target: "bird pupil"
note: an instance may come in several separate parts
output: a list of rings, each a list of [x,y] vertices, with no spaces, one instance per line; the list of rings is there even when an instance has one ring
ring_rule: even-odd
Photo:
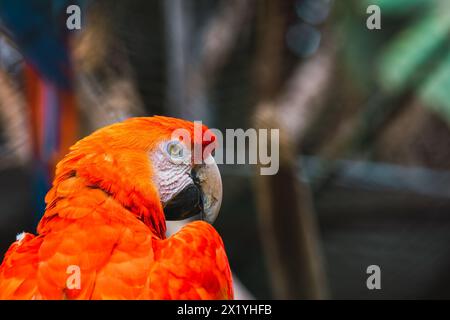
[[[169,150],[171,155],[176,156],[181,156],[182,149],[181,148],[178,143],[174,143],[170,145],[170,150]]]

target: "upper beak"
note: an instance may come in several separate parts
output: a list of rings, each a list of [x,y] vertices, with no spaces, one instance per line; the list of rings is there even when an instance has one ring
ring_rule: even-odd
[[[193,184],[189,185],[167,203],[164,205],[164,212],[167,220],[179,220],[186,219],[198,214],[201,214],[202,219],[212,224],[216,219],[220,209],[222,198],[222,183],[220,173],[213,157],[210,155],[203,164],[195,166],[192,171]]]
[[[212,224],[216,219],[218,215],[221,206],[222,198],[222,185],[221,176],[217,165],[211,154],[205,161],[205,163],[199,166],[196,171],[197,182],[202,190],[202,203],[203,201],[202,219]]]

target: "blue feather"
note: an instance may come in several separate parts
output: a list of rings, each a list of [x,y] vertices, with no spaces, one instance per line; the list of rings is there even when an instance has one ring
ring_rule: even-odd
[[[2,0],[0,3],[0,18],[2,22],[13,37],[21,52],[25,58],[37,71],[44,78],[62,88],[69,88],[71,83],[70,64],[70,55],[67,45],[67,38],[70,32],[66,27],[65,22],[68,16],[66,12],[67,6],[74,4],[83,5],[85,1],[80,0],[76,1],[62,0]]]

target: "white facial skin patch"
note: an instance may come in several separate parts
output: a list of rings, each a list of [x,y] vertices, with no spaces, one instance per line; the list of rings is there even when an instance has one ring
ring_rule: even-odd
[[[158,190],[161,201],[164,204],[184,189],[188,185],[193,183],[192,179],[190,175],[191,169],[191,159],[189,151],[182,144],[184,153],[182,158],[172,159],[167,150],[168,142],[163,142],[157,150],[157,151],[150,155],[153,166],[153,169],[155,174],[153,178]]]

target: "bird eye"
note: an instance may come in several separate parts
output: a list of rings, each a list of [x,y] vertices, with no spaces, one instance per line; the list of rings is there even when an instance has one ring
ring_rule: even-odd
[[[178,141],[171,141],[167,146],[167,151],[171,158],[179,159],[183,157],[183,148],[180,142]]]

